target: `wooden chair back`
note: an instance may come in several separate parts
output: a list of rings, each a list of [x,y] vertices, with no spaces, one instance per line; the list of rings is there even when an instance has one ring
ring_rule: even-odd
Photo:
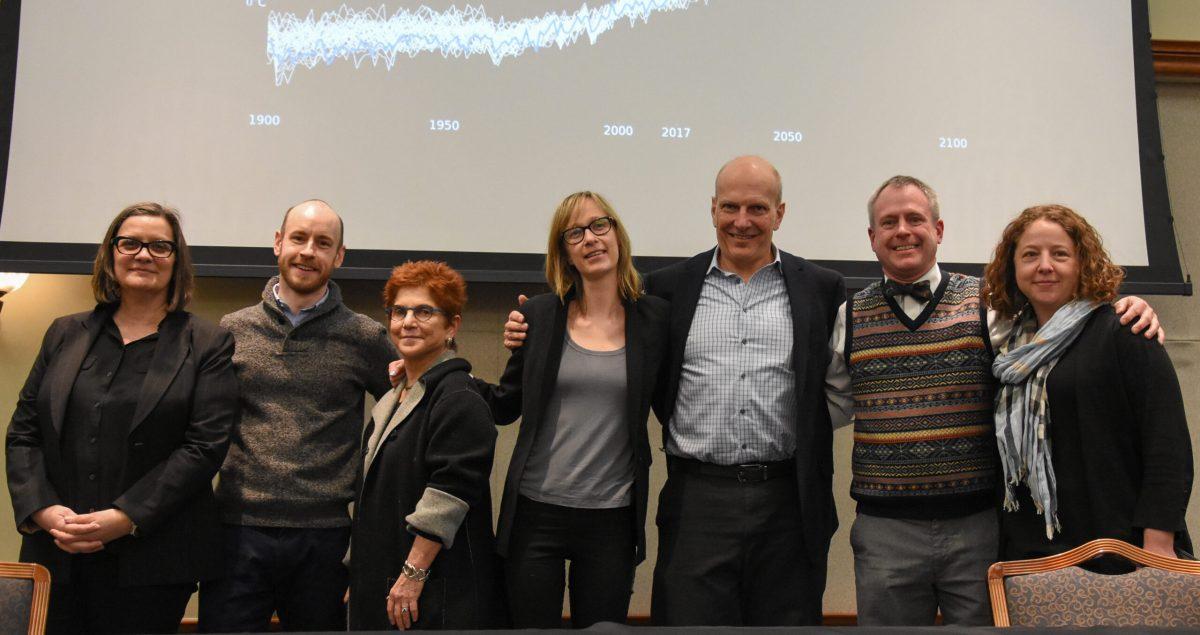
[[[0,562],[0,633],[27,633],[31,635],[42,635],[45,631],[50,589],[50,575],[48,570],[41,565],[32,563],[14,563]]]
[[[1200,627],[1200,562],[1171,559],[1151,553],[1119,540],[1097,539],[1058,555],[1042,558],[994,563],[988,571],[988,585],[995,626],[1056,627],[1120,626],[1127,627]],[[1106,554],[1116,555],[1142,566],[1131,573],[1116,575],[1107,575],[1086,570],[1076,565]]]

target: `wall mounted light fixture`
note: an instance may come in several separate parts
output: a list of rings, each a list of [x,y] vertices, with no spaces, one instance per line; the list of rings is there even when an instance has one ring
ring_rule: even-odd
[[[28,273],[0,273],[0,311],[3,307],[3,299],[7,294],[17,290],[25,283],[29,275]]]

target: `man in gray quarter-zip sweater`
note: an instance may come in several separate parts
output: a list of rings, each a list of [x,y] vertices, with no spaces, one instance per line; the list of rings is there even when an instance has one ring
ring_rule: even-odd
[[[344,630],[342,595],[347,587],[347,572],[342,562],[350,536],[349,502],[353,499],[366,392],[378,397],[388,390],[387,365],[398,356],[381,324],[344,306],[338,286],[328,279],[345,257],[342,220],[326,203],[312,199],[289,209],[273,244],[281,274],[267,282],[261,302],[227,315],[221,322],[235,337],[234,363],[241,388],[241,424],[232,431],[230,452],[220,472],[216,493],[224,529],[226,576],[202,586],[200,594],[200,630],[208,632],[244,632],[265,630],[276,612],[285,630]]]

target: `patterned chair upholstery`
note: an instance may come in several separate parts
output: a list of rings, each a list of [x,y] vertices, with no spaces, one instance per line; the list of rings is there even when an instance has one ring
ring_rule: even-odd
[[[50,573],[42,566],[37,564],[19,563],[0,563],[0,633],[27,633],[31,635],[41,635],[45,631],[50,584]]]
[[[1200,627],[1200,563],[1164,558],[1117,540],[1099,539],[1053,557],[996,563],[989,571],[988,580],[996,626],[1060,627],[1118,626],[1123,627]],[[1105,554],[1117,554],[1144,566],[1131,573],[1112,575],[1091,572],[1075,565]]]

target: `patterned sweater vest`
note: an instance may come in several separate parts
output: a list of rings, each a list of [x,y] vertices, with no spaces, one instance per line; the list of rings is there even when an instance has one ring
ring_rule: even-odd
[[[879,281],[854,295],[848,309],[847,362],[855,404],[852,497],[858,501],[860,512],[883,516],[913,518],[951,518],[978,511],[992,504],[998,481],[998,466],[992,417],[994,381],[991,374],[992,353],[980,304],[980,279],[949,272],[931,301],[915,320],[908,319],[893,298],[882,296]]]

